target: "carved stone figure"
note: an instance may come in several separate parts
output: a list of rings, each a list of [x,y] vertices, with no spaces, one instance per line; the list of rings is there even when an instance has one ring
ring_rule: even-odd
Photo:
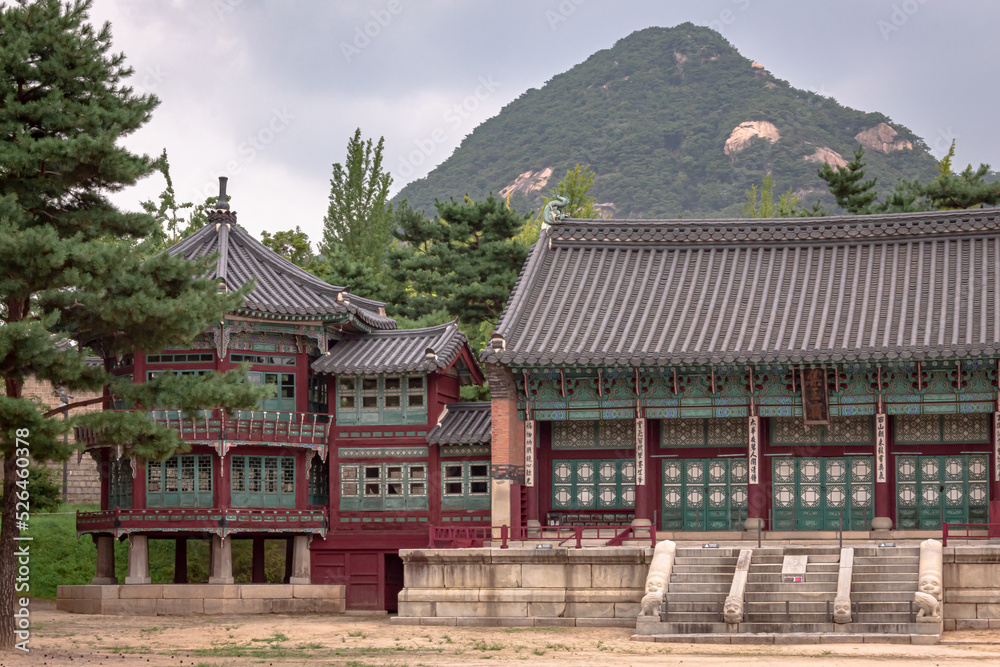
[[[835,623],[843,624],[852,622],[852,617],[851,602],[849,597],[839,596],[834,599],[833,615],[833,619]]]
[[[543,210],[543,222],[548,225],[557,224],[567,216],[562,210],[569,204],[569,199],[562,196],[558,196],[547,203]]]
[[[645,594],[641,601],[641,616],[653,616],[658,614],[660,605],[667,590],[673,563],[676,552],[676,543],[666,540],[658,543],[655,547],[645,585]]]
[[[726,598],[724,605],[724,618],[726,623],[731,624],[736,624],[742,622],[743,618],[743,599],[731,595]]]
[[[918,590],[915,594],[914,602],[918,609],[917,618],[922,620],[939,622],[941,618],[941,602],[943,594],[943,561],[942,544],[935,540],[925,540],[920,547]]]

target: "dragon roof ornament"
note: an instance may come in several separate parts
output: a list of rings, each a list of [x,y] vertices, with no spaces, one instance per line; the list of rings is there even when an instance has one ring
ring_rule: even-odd
[[[552,225],[558,224],[567,217],[566,213],[562,210],[569,204],[569,199],[563,196],[557,196],[545,205],[542,216],[543,220],[543,228]]]

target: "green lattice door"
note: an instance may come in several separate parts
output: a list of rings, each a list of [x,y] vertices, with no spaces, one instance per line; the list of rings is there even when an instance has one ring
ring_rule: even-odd
[[[873,511],[874,490],[873,483],[873,457],[843,457],[811,458],[774,458],[772,479],[773,497],[773,530],[837,530],[842,516],[844,530],[869,530]]]
[[[635,503],[635,463],[633,459],[600,459],[596,460],[553,460],[553,491],[552,506],[553,510],[577,510],[586,509],[605,510],[633,508]]]
[[[988,523],[988,455],[954,455],[950,456],[897,456],[896,461],[897,529],[940,529],[942,517],[945,523]]]
[[[719,530],[742,529],[742,524],[747,515],[748,500],[747,481],[747,459],[725,459],[667,460],[663,462],[662,477],[663,482],[661,527],[665,530]]]

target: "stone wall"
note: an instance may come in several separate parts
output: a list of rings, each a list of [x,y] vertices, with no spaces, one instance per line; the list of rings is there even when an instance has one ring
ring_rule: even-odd
[[[613,547],[578,549],[552,548],[401,550],[400,555],[404,562],[404,588],[399,595],[399,612],[393,623],[431,625],[529,626],[599,626],[634,627],[652,554],[652,548]]]
[[[951,546],[943,548],[944,584],[944,630],[983,629],[1000,629],[1000,544],[976,546]]]
[[[73,504],[87,503],[96,504],[100,503],[100,476],[97,464],[92,457],[85,455],[78,461],[78,457],[74,453],[66,463],[67,502]],[[33,397],[39,400],[50,409],[59,407],[61,403],[58,390],[49,383],[30,376],[25,383],[22,394],[26,397]],[[63,462],[48,462],[47,467],[52,471],[51,478],[61,489],[63,484]],[[71,403],[100,397],[101,392],[77,392],[72,395]],[[72,415],[102,410],[100,403],[71,411]],[[74,435],[68,434],[69,441],[74,443]],[[0,480],[4,477],[0,469]]]
[[[75,613],[138,616],[175,615],[198,613],[213,614],[319,613],[342,614],[345,610],[345,585],[246,584],[150,584],[146,585],[78,585],[57,587],[57,610]]]

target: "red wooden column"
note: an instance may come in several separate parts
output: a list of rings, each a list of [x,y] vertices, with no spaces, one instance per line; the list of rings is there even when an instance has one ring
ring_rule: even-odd
[[[748,418],[748,441],[747,445],[748,461],[748,518],[747,527],[756,531],[756,523],[760,523],[763,528],[768,528],[767,524],[768,512],[771,500],[769,491],[770,471],[768,464],[769,459],[764,457],[764,453],[769,445],[769,437],[768,420],[758,417],[756,405],[750,403],[751,414]]]
[[[884,412],[884,405],[879,403],[875,417],[875,445],[874,452],[875,456],[874,483],[874,511],[872,529],[878,529],[887,530],[891,529],[893,515],[889,480],[893,473],[890,464],[891,459],[890,453],[893,448],[894,436],[894,430],[887,416]]]
[[[648,490],[651,485],[655,486],[657,479],[651,468],[650,450],[652,442],[649,431],[649,421],[641,413],[641,407],[637,405],[637,417],[635,426],[636,452],[635,519],[647,519],[652,523],[653,515]],[[642,479],[640,480],[640,462]],[[641,480],[644,484],[639,484]]]

